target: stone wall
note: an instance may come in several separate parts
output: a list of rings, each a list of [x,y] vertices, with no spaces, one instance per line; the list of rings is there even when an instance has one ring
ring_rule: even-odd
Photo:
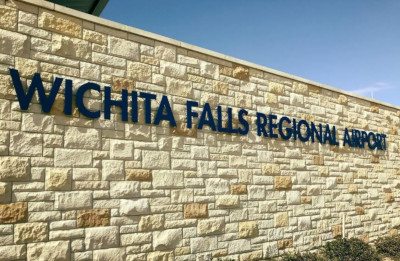
[[[0,260],[20,259],[35,260],[208,260],[227,257],[237,260],[252,260],[276,256],[288,250],[309,250],[320,246],[342,232],[342,216],[345,216],[346,236],[370,241],[389,233],[397,233],[395,227],[399,225],[399,141],[398,137],[399,109],[389,105],[347,94],[338,90],[163,37],[87,15],[42,1],[0,1]],[[112,87],[114,99],[119,99],[122,89],[144,91],[167,96],[170,100],[178,125],[175,129],[164,122],[158,126],[145,124],[141,116],[138,123],[122,122],[118,108],[114,108],[111,120],[85,118],[75,107],[71,116],[63,115],[64,96],[59,93],[50,113],[43,113],[36,98],[27,111],[21,111],[11,80],[9,68],[18,69],[24,84],[29,84],[34,74],[39,71],[48,89],[56,76],[74,80],[74,88],[88,81]],[[217,105],[247,109],[252,123],[257,111],[336,125],[341,131],[346,127],[363,129],[387,134],[388,149],[384,152],[258,137],[253,126],[247,135],[217,133],[207,128],[200,130],[185,128],[185,104],[187,99],[210,104],[213,111]],[[89,108],[99,108],[101,103],[98,93],[93,92],[84,100]]]

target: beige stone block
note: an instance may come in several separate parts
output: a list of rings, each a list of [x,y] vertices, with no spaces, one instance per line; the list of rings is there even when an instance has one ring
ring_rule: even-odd
[[[313,158],[313,164],[318,165],[324,165],[324,157],[320,155],[314,155]]]
[[[45,241],[47,238],[47,223],[25,223],[21,224],[16,224],[14,230],[14,243],[18,244],[21,243],[29,243]]]
[[[140,196],[140,183],[136,181],[111,181],[110,184],[110,197],[113,198],[125,198],[136,197]]]
[[[263,255],[263,251],[261,250],[257,250],[259,251],[254,251],[249,253],[245,253],[240,255],[240,261],[251,261],[262,260]]]
[[[228,67],[224,66],[220,66],[220,74],[228,76],[231,76],[232,78],[233,74],[233,68]]]
[[[286,212],[280,212],[282,213],[278,213],[274,214],[274,226],[277,227],[284,227],[289,226],[289,220],[288,213]]]
[[[11,200],[11,182],[0,182],[0,203],[9,203]]]
[[[177,123],[177,127],[170,127],[170,132],[173,136],[174,135],[189,137],[197,137],[197,129],[195,128],[188,129],[186,126],[186,123]]]
[[[276,105],[278,103],[278,99],[276,94],[270,93],[265,93],[264,97],[265,101],[266,104],[269,105]]]
[[[119,245],[119,227],[117,226],[110,226],[108,227],[94,227],[86,228],[85,231],[85,246],[86,250],[109,248],[115,247]]]
[[[45,115],[39,114],[28,113],[24,113],[22,116],[22,131],[34,132],[45,133],[51,133],[53,132],[54,120],[54,116]]]
[[[190,239],[191,253],[198,253],[215,250],[218,248],[218,244],[217,237],[215,236],[211,237],[202,237],[192,238]]]
[[[293,85],[293,90],[295,93],[304,94],[302,95],[307,95],[308,93],[308,85],[303,83],[298,82],[294,82]]]
[[[91,56],[91,44],[87,41],[84,40],[56,34],[53,34],[52,39],[52,52],[58,55],[63,56],[81,59],[89,60]]]
[[[123,58],[113,56],[104,54],[102,53],[93,52],[92,55],[92,61],[97,64],[105,65],[118,68],[125,69],[127,63],[125,59]],[[135,71],[133,74],[129,72],[128,71],[128,76],[136,75]],[[135,66],[130,69],[135,70]],[[140,71],[139,71],[136,73],[144,73]]]
[[[110,224],[110,210],[108,209],[92,209],[88,210],[78,210],[77,213],[77,228],[96,227],[109,226]]]
[[[35,14],[23,11],[19,11],[18,14],[18,22],[24,24],[30,25],[32,26],[36,26],[37,24],[37,15]]]
[[[25,202],[19,202],[15,203],[5,204],[0,204],[0,224],[16,223],[25,222],[27,221],[28,215],[27,210],[28,212],[28,204]]]
[[[280,169],[280,165],[278,164],[271,163],[267,163],[262,165],[262,173],[265,175],[280,175],[281,171]]]
[[[192,89],[193,91],[192,83],[189,81],[185,81],[168,77],[166,77],[166,92],[170,95],[175,95],[190,98],[188,97],[192,97]]]
[[[251,108],[252,106],[252,97],[251,95],[237,92],[235,92],[235,105],[239,107]]]
[[[301,196],[301,204],[311,204],[312,202],[312,197],[310,196]]]
[[[93,261],[102,261],[106,260],[119,261],[123,261],[127,260],[125,248],[111,248],[107,249],[95,250],[93,252]]]
[[[355,209],[355,211],[357,215],[361,215],[365,214],[365,212],[364,208],[360,206],[356,206]]]
[[[160,63],[160,73],[164,75],[176,78],[185,79],[186,77],[186,66],[175,63],[165,61],[161,60]]]
[[[44,29],[71,36],[80,38],[82,35],[82,21],[79,19],[59,13],[52,12],[48,10],[44,9],[39,9],[38,26]]]
[[[225,227],[225,221],[223,217],[219,218],[203,219],[198,221],[197,230],[198,235],[202,236],[207,235],[220,234],[224,233]]]
[[[70,246],[69,241],[53,241],[49,242],[35,243],[28,244],[27,257],[27,261],[42,260],[66,260],[70,259]]]
[[[228,255],[228,249],[224,248],[225,249],[219,249],[212,252],[212,257],[214,258],[223,257],[227,255]]]
[[[371,102],[370,112],[377,113],[379,113],[379,106],[375,104],[374,106]]]
[[[40,134],[31,133],[23,132],[10,132],[10,148],[9,146],[10,155],[27,156],[42,156],[42,135]]]
[[[54,163],[55,167],[90,167],[92,163],[92,151],[88,150],[74,149],[66,149],[56,148],[54,151]]]
[[[272,93],[283,95],[285,92],[284,85],[280,83],[274,82],[270,82],[269,85],[269,91]]]
[[[158,189],[167,188],[176,188],[183,187],[184,185],[184,180],[183,171],[167,170],[153,170],[152,172],[153,180],[153,184],[154,188]]]
[[[17,20],[17,10],[13,8],[4,5],[0,5],[0,27],[6,29],[12,30],[16,30]]]
[[[160,214],[161,215],[153,215],[145,216],[141,216],[138,226],[139,232],[145,232],[149,231],[158,230],[164,228],[164,224],[165,220],[164,215]]]
[[[175,249],[176,247],[181,245],[182,239],[182,230],[183,229],[180,228],[176,229],[171,229],[153,232],[153,246],[154,250],[162,250]]]
[[[293,247],[293,240],[291,239],[281,239],[283,240],[278,240],[278,249],[282,250],[284,249]]]
[[[224,95],[228,95],[228,84],[224,82],[220,81],[213,81],[213,91],[218,94]]]
[[[204,77],[215,79],[219,79],[219,66],[215,64],[203,61],[200,61],[200,75]]]
[[[340,94],[338,98],[338,101],[340,104],[347,105],[348,101],[348,98],[344,95]]]
[[[30,163],[29,158],[25,157],[13,157],[4,156],[0,157],[0,181],[25,181],[29,179],[30,177]]]
[[[119,211],[121,216],[140,215],[145,214],[149,214],[150,210],[150,204],[148,199],[146,198],[140,198],[142,199],[137,199],[133,200],[129,199],[121,199],[120,202],[120,207]]]
[[[124,180],[124,162],[121,160],[103,160],[102,163],[102,180]]]
[[[332,237],[334,238],[338,236],[341,236],[342,234],[342,226],[340,225],[335,225],[337,226],[332,226]]]
[[[216,206],[219,208],[234,208],[239,207],[240,202],[239,201],[239,196],[237,195],[220,195],[222,196],[217,196],[216,202]]]
[[[162,252],[158,251],[156,252],[152,252],[147,255],[147,261],[174,261],[174,256],[173,252]]]
[[[125,172],[127,181],[152,181],[152,172],[151,170],[139,169],[126,169]]]
[[[391,203],[395,201],[395,199],[393,193],[385,193],[384,197],[384,201],[387,203]]]
[[[46,190],[59,190],[57,191],[66,190],[70,190],[71,188],[72,173],[72,169],[68,168],[47,168],[46,171],[46,180],[45,182]]]
[[[92,192],[90,191],[72,191],[70,192],[57,192],[55,195],[55,209],[58,210],[74,210],[84,208],[90,208],[92,205]]]
[[[96,43],[102,45],[106,45],[107,43],[107,36],[101,33],[97,32],[91,30],[83,29],[83,39],[88,41],[91,42]]]
[[[157,59],[153,57],[142,55],[141,55],[140,60],[143,64],[144,63],[151,65],[158,66],[160,65],[160,60]],[[155,75],[154,73],[153,78]],[[153,82],[154,84],[154,81]]]
[[[170,167],[170,153],[166,151],[155,151],[145,150],[142,152],[143,158],[142,163],[142,167],[146,169],[153,169],[151,170],[158,169],[169,169]],[[153,172],[153,178],[154,176],[154,170]]]
[[[30,49],[29,45],[30,45],[28,36],[14,32],[11,32],[6,30],[0,29],[0,52],[5,54],[18,56],[23,57],[28,57],[29,55]]]
[[[25,259],[26,257],[26,245],[21,245],[23,244],[19,245],[12,245],[0,246],[0,260],[12,260]]]
[[[134,143],[133,141],[125,140],[117,140],[113,139],[111,140],[110,141],[110,158],[113,159],[123,159],[127,160],[129,159],[133,159],[133,155]]]
[[[188,75],[188,79],[186,80],[198,83],[205,84],[206,82],[206,78],[200,76],[189,74]],[[215,89],[214,87],[214,92],[218,93],[218,89]],[[190,69],[191,68],[188,68],[188,72]]]
[[[358,193],[358,188],[356,184],[350,184],[348,188],[349,192],[349,193],[354,194],[354,193]]]
[[[139,60],[139,47],[138,43],[137,43],[123,39],[111,36],[109,36],[108,39],[108,43],[109,53],[112,55],[120,56],[128,59],[135,60]]]
[[[34,73],[40,72],[39,71],[39,62],[31,59],[22,58],[20,57],[16,57],[15,60],[15,69],[17,69],[18,70],[21,77],[33,77]]]
[[[73,171],[73,179],[74,181],[85,180],[100,180],[100,173],[99,169],[95,168],[74,168]]]
[[[173,46],[165,43],[160,42],[156,42],[154,52],[155,58],[172,62],[176,62],[176,47]]]
[[[258,236],[259,232],[258,227],[258,221],[249,221],[247,222],[240,222],[239,225],[239,238],[246,238]]]
[[[128,61],[127,66],[127,74],[128,78],[138,81],[143,82],[151,82],[152,70],[152,69],[150,65],[138,62],[132,62]]]
[[[99,81],[100,79],[100,66],[95,64],[83,62],[80,62],[80,77],[86,79],[95,81]]]
[[[121,92],[121,90],[124,90],[133,91],[135,87],[135,83],[133,80],[117,77],[113,77],[112,91]]]
[[[249,81],[249,68],[245,66],[236,64],[233,67],[233,77],[241,80],[248,81]]]
[[[184,207],[184,217],[185,219],[196,218],[204,218],[208,217],[208,209],[207,204],[204,204],[194,203],[192,204],[185,204]]]
[[[231,194],[240,195],[248,194],[247,193],[247,186],[243,184],[232,184],[230,188],[231,192]]]
[[[291,189],[292,187],[292,182],[291,177],[287,176],[275,176],[274,179],[274,188],[280,190],[284,190]]]

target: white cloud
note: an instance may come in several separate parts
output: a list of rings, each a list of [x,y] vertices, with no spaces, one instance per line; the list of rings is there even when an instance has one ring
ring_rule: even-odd
[[[370,86],[363,88],[351,90],[349,91],[355,93],[362,95],[369,96],[373,97],[374,94],[378,92],[379,92],[394,88],[390,84],[383,82],[377,82],[375,83],[370,85]]]

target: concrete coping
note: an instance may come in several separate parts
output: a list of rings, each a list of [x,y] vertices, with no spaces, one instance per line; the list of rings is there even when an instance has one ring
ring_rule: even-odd
[[[55,11],[66,15],[71,16],[97,24],[103,26],[122,31],[143,37],[173,45],[189,50],[217,58],[223,60],[237,64],[242,65],[276,75],[294,80],[303,83],[312,85],[331,91],[378,104],[398,110],[400,110],[400,106],[395,105],[367,97],[317,82],[287,73],[240,59],[217,52],[180,41],[167,37],[153,33],[133,27],[102,18],[82,12],[43,0],[18,0],[18,1]]]

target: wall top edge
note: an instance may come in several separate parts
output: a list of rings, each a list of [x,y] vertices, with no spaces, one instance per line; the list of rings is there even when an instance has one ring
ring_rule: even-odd
[[[279,76],[287,78],[322,88],[331,91],[367,101],[394,109],[400,110],[400,106],[395,105],[344,90],[304,78],[277,70],[264,66],[217,52],[167,37],[130,26],[95,16],[56,4],[42,0],[16,0],[24,3],[55,11],[66,15],[71,16],[97,24],[122,31],[158,41],[170,44],[217,58],[238,64],[244,65],[251,68],[256,69]]]

